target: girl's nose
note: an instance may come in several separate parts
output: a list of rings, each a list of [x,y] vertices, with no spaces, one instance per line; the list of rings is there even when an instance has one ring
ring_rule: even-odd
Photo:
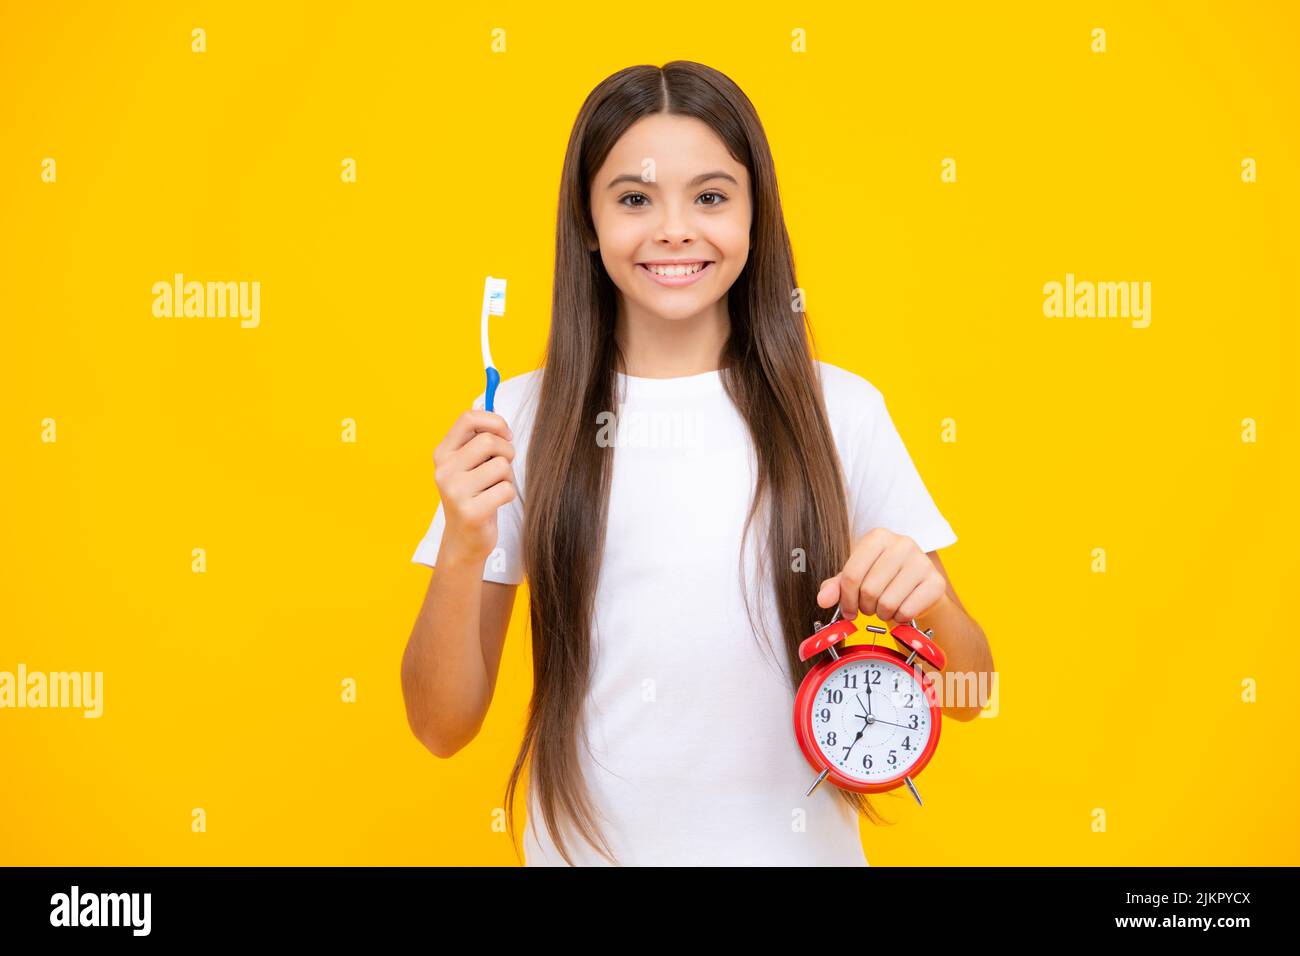
[[[693,238],[693,229],[686,214],[669,204],[660,225],[658,238],[678,242],[687,241]]]

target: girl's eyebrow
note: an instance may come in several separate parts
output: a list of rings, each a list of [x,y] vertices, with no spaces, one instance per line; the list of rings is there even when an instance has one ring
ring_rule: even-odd
[[[729,174],[721,170],[716,170],[700,174],[695,177],[687,184],[688,188],[698,185],[713,179],[725,179],[738,186],[737,180]],[[655,183],[645,181],[640,174],[623,174],[616,177],[608,184],[607,189],[612,188],[622,182],[633,182],[648,186],[655,185]]]

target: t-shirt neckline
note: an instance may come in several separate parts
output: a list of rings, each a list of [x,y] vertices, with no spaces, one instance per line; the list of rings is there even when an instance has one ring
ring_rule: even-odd
[[[648,378],[632,376],[616,371],[619,387],[626,396],[650,397],[704,394],[725,391],[720,369],[692,375],[664,378]]]

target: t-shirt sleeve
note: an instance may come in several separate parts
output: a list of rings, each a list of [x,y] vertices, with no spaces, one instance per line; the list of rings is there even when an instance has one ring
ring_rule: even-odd
[[[851,436],[850,465],[847,478],[854,543],[877,526],[912,538],[923,552],[931,552],[955,543],[957,536],[931,497],[890,416],[882,394],[874,388],[867,401],[867,410]]]
[[[522,560],[522,508],[518,494],[514,499],[497,510],[498,538],[496,546],[485,562],[482,580],[518,585],[524,580]],[[434,568],[446,525],[445,508],[440,500],[428,530],[418,544],[411,561]],[[480,394],[471,407],[478,409],[484,408],[484,393]]]

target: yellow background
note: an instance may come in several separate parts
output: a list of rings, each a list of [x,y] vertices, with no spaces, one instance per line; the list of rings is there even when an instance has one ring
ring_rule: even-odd
[[[0,710],[0,864],[514,864],[509,840],[492,825],[521,732],[531,675],[521,588],[496,699],[480,738],[449,762],[432,757],[406,728],[399,661],[431,571],[409,560],[437,505],[430,453],[454,418],[483,387],[477,336],[483,276],[509,277],[508,316],[494,320],[494,355],[505,378],[538,366],[549,322],[558,173],[571,124],[588,90],[622,66],[692,58],[726,71],[753,99],[769,135],[819,356],[878,385],[934,498],[961,540],[942,554],[959,593],[988,634],[1002,679],[997,717],[946,725],[937,758],[918,780],[925,808],[900,791],[876,801],[898,825],[863,828],[871,864],[1298,864],[1297,640],[1283,597],[1294,581],[1295,309],[1298,48],[1295,13],[1275,4],[777,5],[734,4],[682,11],[602,4],[395,5],[219,3],[5,4],[0,15],[0,438],[4,477],[0,670],[103,670],[105,712]],[[226,319],[154,319],[151,287],[179,271],[194,279],[261,282],[261,327]],[[1087,280],[1152,282],[1152,322],[1044,318],[1042,285],[1070,273]],[[1241,182],[1242,158],[1257,159],[1258,183]],[[943,157],[957,160],[957,183],[939,181]],[[207,549],[208,572],[191,572],[193,547]],[[343,158],[357,159],[358,182],[341,182]],[[358,702],[340,702],[343,679],[356,678]],[[506,53],[490,52],[492,28],[506,29]],[[57,160],[57,183],[40,181],[43,158]],[[207,30],[207,52],[191,52],[192,28]],[[39,440],[44,418],[57,420],[57,443]],[[1093,27],[1107,30],[1107,52],[1091,52]],[[357,443],[340,441],[344,418],[357,420]],[[1241,441],[1242,419],[1258,422],[1258,442]],[[791,52],[793,29],[807,30],[807,53]],[[194,807],[207,811],[207,832],[191,832]],[[1106,549],[1107,572],[1092,572],[1092,549]],[[940,441],[944,418],[956,421],[958,441]],[[1245,678],[1257,682],[1258,702],[1240,700]]]

